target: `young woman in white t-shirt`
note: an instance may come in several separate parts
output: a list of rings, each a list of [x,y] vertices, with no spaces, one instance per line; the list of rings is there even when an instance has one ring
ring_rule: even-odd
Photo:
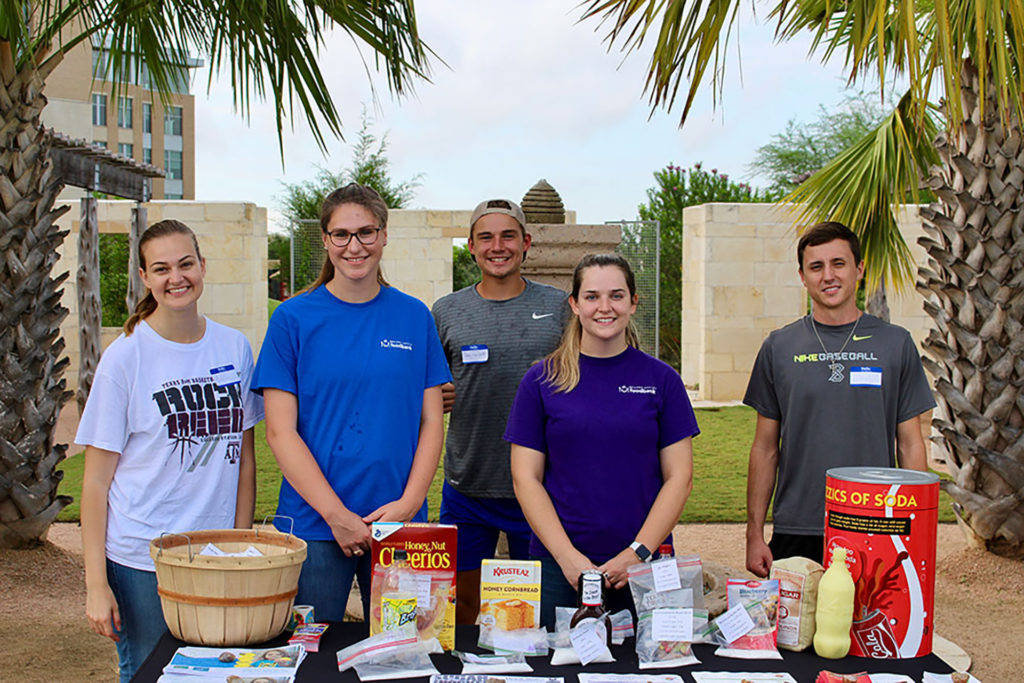
[[[125,325],[124,333],[107,348],[99,364],[75,441],[86,447],[81,509],[82,532],[87,591],[87,617],[92,630],[117,642],[121,681],[129,681],[165,631],[153,563],[148,551],[149,541],[163,533],[227,527],[247,528],[252,525],[255,495],[254,426],[262,417],[262,400],[249,390],[253,367],[252,350],[243,334],[200,316],[197,307],[206,267],[193,232],[181,222],[166,219],[149,227],[139,240],[140,275],[149,291]]]

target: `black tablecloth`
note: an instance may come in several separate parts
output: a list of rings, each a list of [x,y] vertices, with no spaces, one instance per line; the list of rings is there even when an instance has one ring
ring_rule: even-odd
[[[880,660],[850,657],[839,660],[827,660],[814,655],[813,648],[799,653],[782,650],[783,660],[744,660],[714,657],[715,646],[694,645],[694,653],[702,664],[676,669],[657,669],[651,673],[680,673],[686,682],[694,680],[684,672],[696,670],[745,672],[758,671],[782,671],[790,673],[800,683],[813,682],[821,669],[841,673],[865,672],[872,673],[897,673],[911,676],[916,681],[920,681],[924,671],[947,674],[953,670],[934,654],[919,658],[898,660]],[[299,668],[297,680],[303,683],[326,681],[360,681],[353,669],[338,673],[336,655],[337,651],[367,636],[369,630],[364,622],[332,623],[322,638],[318,653],[309,653]],[[633,639],[629,638],[623,645],[611,648],[616,659],[614,663],[554,667],[550,665],[550,656],[527,658],[535,672],[521,675],[565,677],[566,683],[573,683],[578,672],[605,673],[639,673]],[[133,679],[133,683],[155,683],[178,647],[187,645],[166,633]],[[471,652],[487,652],[477,647],[477,628],[473,626],[458,626],[456,632],[456,649]],[[440,673],[461,673],[461,664],[455,656],[446,655],[431,655],[434,664]],[[289,633],[253,648],[259,649],[286,644]],[[427,677],[408,680],[427,682]]]

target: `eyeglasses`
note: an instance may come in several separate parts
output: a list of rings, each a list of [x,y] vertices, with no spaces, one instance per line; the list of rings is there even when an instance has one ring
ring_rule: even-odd
[[[340,248],[348,246],[354,236],[359,243],[365,246],[369,246],[375,243],[378,239],[379,234],[382,228],[368,226],[360,228],[356,232],[351,232],[343,230],[338,230],[327,233],[333,245]]]

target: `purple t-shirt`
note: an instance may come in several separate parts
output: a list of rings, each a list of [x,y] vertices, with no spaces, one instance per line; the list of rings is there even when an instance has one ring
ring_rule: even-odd
[[[612,358],[580,357],[580,384],[569,393],[557,392],[543,379],[543,364],[533,365],[522,379],[511,410],[504,438],[513,443],[546,453],[544,484],[565,531],[576,548],[596,564],[603,563],[629,546],[642,526],[663,483],[659,455],[662,448],[699,433],[695,416],[679,374],[666,364],[632,347]],[[531,556],[551,556],[534,534],[530,547]]]

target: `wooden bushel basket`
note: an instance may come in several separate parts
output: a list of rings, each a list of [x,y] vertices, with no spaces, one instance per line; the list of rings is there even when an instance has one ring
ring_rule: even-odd
[[[169,630],[174,637],[190,643],[209,646],[245,646],[266,641],[279,635],[288,623],[302,565],[307,553],[306,542],[292,535],[262,528],[193,531],[183,534],[164,534],[150,542],[150,554],[154,560],[163,614]],[[240,552],[252,545],[264,556],[234,557],[199,555],[206,543],[212,543],[226,553]]]

